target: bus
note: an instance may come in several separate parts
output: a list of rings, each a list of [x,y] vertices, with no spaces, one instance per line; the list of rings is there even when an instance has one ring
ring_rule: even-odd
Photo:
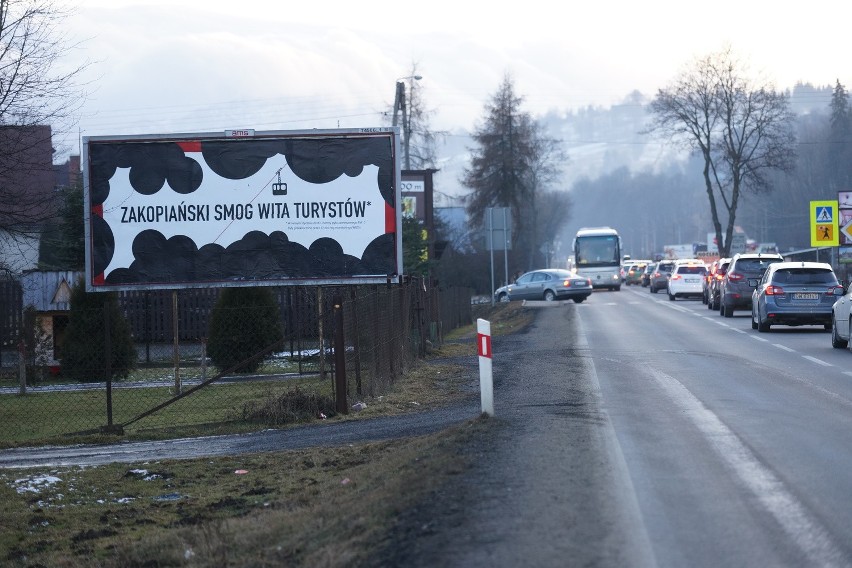
[[[574,264],[575,269],[578,274],[590,278],[594,288],[606,288],[617,291],[621,289],[621,277],[620,272],[622,257],[622,243],[621,238],[615,229],[608,227],[596,227],[594,228],[581,228],[576,234],[573,242]]]

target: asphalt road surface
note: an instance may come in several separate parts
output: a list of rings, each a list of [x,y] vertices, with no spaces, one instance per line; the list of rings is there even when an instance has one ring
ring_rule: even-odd
[[[485,432],[464,449],[475,463],[398,519],[384,552],[374,558],[376,566],[598,566],[602,567],[851,566],[852,562],[852,375],[852,352],[830,348],[830,336],[819,328],[774,328],[770,334],[752,331],[747,311],[725,319],[696,301],[676,301],[638,289],[596,293],[584,303],[560,302],[537,305],[535,323],[523,333],[494,339],[495,415]],[[185,441],[159,442],[153,448],[116,454],[124,461],[172,456],[170,452],[208,446],[222,453],[282,449],[357,437],[356,422],[237,437],[211,438],[209,445]],[[434,431],[477,415],[478,401],[427,414],[379,420],[367,431],[386,437]],[[0,451],[0,466],[10,467],[27,459],[28,450]],[[50,456],[29,455],[30,461],[67,459],[55,454]]]
[[[852,371],[852,352],[830,348],[830,336],[819,327],[775,328],[768,335],[751,329],[749,312],[736,312],[735,318],[723,318],[698,301],[675,301],[641,289],[596,293],[586,302],[542,306],[530,331],[494,344],[496,434],[474,449],[479,465],[401,520],[386,560],[397,566],[650,566],[673,567],[766,566],[852,566]]]

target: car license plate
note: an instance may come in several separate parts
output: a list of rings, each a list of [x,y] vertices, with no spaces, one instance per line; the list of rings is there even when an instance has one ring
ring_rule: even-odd
[[[688,283],[697,283],[701,281],[700,279],[696,279],[692,278],[693,279],[685,279],[685,282]]]
[[[794,293],[793,295],[794,299],[801,300],[815,300],[819,298],[819,294],[815,293]]]

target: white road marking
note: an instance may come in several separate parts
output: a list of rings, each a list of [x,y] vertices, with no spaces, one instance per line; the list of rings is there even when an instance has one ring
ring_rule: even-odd
[[[764,342],[769,342],[769,340],[755,335],[750,335],[751,338],[757,341]]]
[[[774,347],[781,349],[788,352],[794,353],[796,352],[795,350],[783,345],[779,344],[773,344]]]
[[[801,550],[810,565],[824,566],[843,565],[843,556],[832,540],[828,532],[786,488],[781,480],[754,455],[726,425],[682,384],[673,377],[653,369],[648,369],[655,379],[700,431],[719,456],[743,483],[745,487],[755,495],[766,511],[772,515],[787,534],[791,542]]]
[[[806,355],[801,356],[808,360],[818,364],[822,366],[830,367],[834,366],[831,364],[814,357]]]

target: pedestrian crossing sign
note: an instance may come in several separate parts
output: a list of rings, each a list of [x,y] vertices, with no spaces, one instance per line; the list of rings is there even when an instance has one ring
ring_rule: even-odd
[[[838,201],[810,201],[811,246],[839,246],[838,215]]]

